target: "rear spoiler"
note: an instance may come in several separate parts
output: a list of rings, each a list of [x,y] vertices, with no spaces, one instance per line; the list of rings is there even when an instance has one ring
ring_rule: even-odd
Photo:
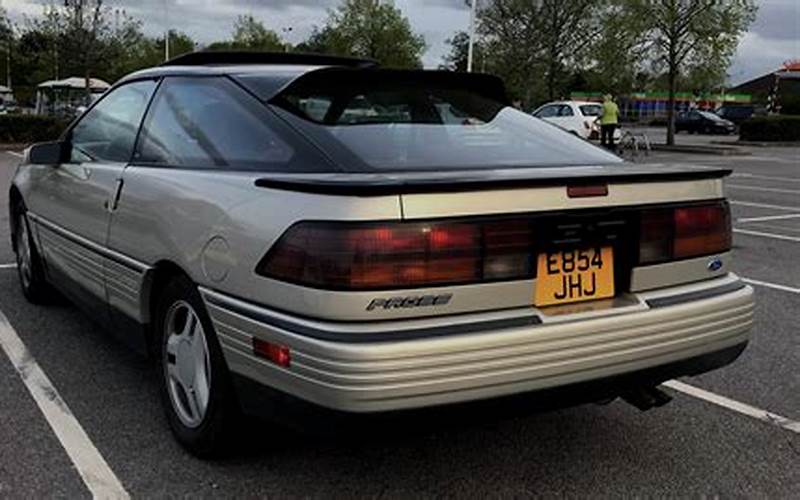
[[[481,190],[516,189],[535,187],[621,183],[673,182],[723,178],[731,174],[731,169],[695,168],[682,166],[670,167],[664,165],[630,166],[611,165],[592,167],[528,168],[497,170],[490,169],[478,171],[424,172],[382,174],[366,173],[299,174],[292,175],[277,174],[257,179],[254,184],[258,187],[315,194],[362,197],[407,194],[474,191]]]

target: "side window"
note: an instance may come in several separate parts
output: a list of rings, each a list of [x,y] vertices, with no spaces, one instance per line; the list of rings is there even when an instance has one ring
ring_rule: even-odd
[[[138,163],[166,166],[214,169],[292,171],[311,167],[292,168],[289,164],[295,160],[295,150],[269,126],[268,110],[259,102],[224,77],[168,77],[162,82],[145,121],[135,158]]]
[[[554,117],[558,115],[558,106],[550,105],[543,108],[536,113],[537,118],[545,118]]]
[[[567,117],[574,116],[574,113],[570,105],[561,105],[559,111],[559,116],[563,117]]]
[[[78,162],[103,161],[127,163],[131,158],[137,133],[148,102],[156,84],[155,80],[144,80],[126,84],[113,90],[88,112],[71,131],[71,142],[72,146],[71,161]]]

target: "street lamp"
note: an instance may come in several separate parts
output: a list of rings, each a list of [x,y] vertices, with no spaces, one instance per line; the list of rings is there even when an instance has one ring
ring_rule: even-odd
[[[290,43],[287,38],[288,34],[292,32],[293,31],[293,27],[289,26],[287,27],[283,27],[281,30],[284,36],[285,41],[284,46],[284,50],[287,54],[289,52],[290,44]]]
[[[170,58],[170,40],[169,17],[168,0],[164,0],[165,25],[165,61],[168,61]]]
[[[475,32],[476,10],[477,0],[465,0],[470,6],[470,21],[469,36],[468,51],[467,72],[472,72],[473,66],[474,40],[475,36]]]

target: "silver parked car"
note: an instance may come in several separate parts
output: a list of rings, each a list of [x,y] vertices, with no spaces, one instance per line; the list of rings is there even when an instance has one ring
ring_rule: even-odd
[[[123,78],[68,129],[59,141],[30,147],[11,187],[12,232],[22,290],[30,301],[43,302],[54,287],[74,300],[119,337],[153,354],[158,363],[169,424],[180,443],[201,456],[219,451],[238,411],[254,412],[276,399],[347,412],[381,412],[516,395],[581,393],[584,402],[621,396],[644,410],[669,400],[656,386],[673,377],[704,372],[730,363],[745,349],[753,316],[753,291],[731,272],[731,216],[721,188],[727,170],[629,165],[601,149],[509,106],[501,80],[487,75],[381,69],[368,61],[332,57],[272,54],[196,53]]]

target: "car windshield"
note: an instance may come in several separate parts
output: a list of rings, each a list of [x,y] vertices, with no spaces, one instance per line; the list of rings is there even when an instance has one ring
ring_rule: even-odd
[[[704,111],[700,111],[699,114],[704,117],[713,121],[723,121],[723,119],[719,116],[711,112]]]
[[[618,158],[549,124],[507,105],[496,96],[475,85],[439,74],[433,79],[421,72],[407,72],[415,78],[406,78],[399,72],[392,78],[378,78],[375,71],[366,81],[351,71],[347,78],[307,78],[299,85],[292,85],[270,102],[285,112],[286,118],[296,124],[326,149],[344,149],[361,161],[366,170],[392,171],[437,170],[610,164],[620,162]]]
[[[602,112],[602,106],[593,104],[591,105],[583,105],[579,106],[582,114],[585,116],[600,116]]]

